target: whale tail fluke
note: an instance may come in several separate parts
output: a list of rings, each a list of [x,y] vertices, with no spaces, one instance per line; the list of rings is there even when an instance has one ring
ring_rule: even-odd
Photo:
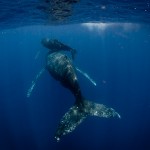
[[[60,121],[60,122],[57,129],[55,136],[56,140],[59,141],[62,135],[65,135],[73,131],[79,124],[83,122],[83,120],[87,118],[89,116],[95,116],[108,118],[111,117],[116,117],[121,118],[119,114],[112,108],[109,108],[102,104],[98,104],[90,101],[84,100],[82,105],[80,105],[76,104],[70,108],[68,112],[66,113],[65,114]]]

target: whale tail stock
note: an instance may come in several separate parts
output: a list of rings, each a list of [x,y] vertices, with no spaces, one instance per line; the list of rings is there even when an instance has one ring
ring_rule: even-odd
[[[79,124],[83,122],[83,120],[87,118],[89,116],[95,116],[107,118],[112,117],[116,117],[121,118],[121,117],[113,108],[109,108],[102,104],[95,103],[87,100],[84,100],[82,105],[81,103],[80,105],[76,103],[70,108],[68,112],[65,113],[65,114],[60,121],[60,122],[57,129],[55,136],[56,140],[59,141],[62,135],[65,135],[73,131]]]

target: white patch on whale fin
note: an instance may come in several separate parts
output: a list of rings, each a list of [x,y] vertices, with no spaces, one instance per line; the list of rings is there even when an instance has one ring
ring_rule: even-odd
[[[102,104],[98,104],[90,101],[84,100],[83,103],[83,105],[79,106],[76,104],[70,108],[68,112],[66,113],[65,114],[60,121],[56,132],[55,137],[57,141],[60,141],[61,136],[71,133],[79,124],[83,122],[83,120],[87,118],[89,116],[95,116],[108,118],[112,117],[116,117],[121,118],[119,114],[112,108],[109,108]]]
[[[35,87],[36,84],[38,80],[44,72],[45,71],[45,67],[43,68],[42,68],[38,74],[36,76],[32,82],[31,86],[30,87],[27,92],[27,97],[29,98],[31,96],[32,92]]]
[[[88,79],[95,87],[97,85],[95,81],[86,73],[81,70],[77,67],[75,67],[75,69]]]

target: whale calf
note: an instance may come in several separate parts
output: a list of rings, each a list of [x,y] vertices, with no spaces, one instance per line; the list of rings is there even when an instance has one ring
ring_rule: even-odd
[[[64,44],[56,39],[43,38],[41,41],[42,45],[47,48],[49,49],[49,51],[53,52],[66,51],[70,51],[72,55],[73,60],[74,59],[76,52],[76,50],[65,44]]]
[[[62,136],[67,134],[71,132],[85,119],[89,116],[95,116],[108,118],[111,117],[116,117],[120,118],[120,115],[112,108],[106,107],[106,106],[102,104],[98,104],[88,100],[83,96],[80,88],[77,76],[75,70],[75,68],[71,60],[68,56],[64,54],[59,51],[51,51],[47,54],[46,67],[46,68],[53,78],[60,82],[63,86],[67,88],[71,91],[75,98],[75,102],[73,106],[66,112],[60,121],[57,129],[55,135],[56,140],[59,141]]]

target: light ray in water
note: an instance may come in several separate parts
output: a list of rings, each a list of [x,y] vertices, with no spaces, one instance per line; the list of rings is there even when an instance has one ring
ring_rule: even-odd
[[[78,68],[76,66],[76,70],[82,74],[84,76],[95,86],[97,85],[95,81],[86,73],[82,71]]]
[[[32,92],[35,87],[36,83],[42,74],[44,73],[45,69],[46,68],[42,68],[38,74],[36,76],[34,80],[33,80],[31,85],[29,89],[28,88],[27,97],[29,98],[31,96]]]
[[[38,51],[37,52],[34,58],[36,61],[38,59],[41,51],[40,50]]]

